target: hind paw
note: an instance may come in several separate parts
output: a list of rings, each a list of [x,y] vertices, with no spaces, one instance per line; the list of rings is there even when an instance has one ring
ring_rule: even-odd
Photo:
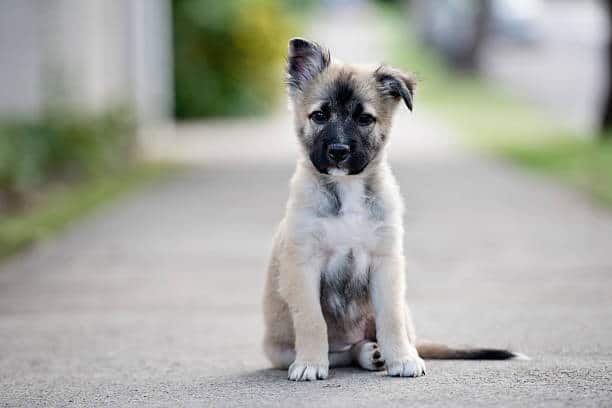
[[[385,361],[378,347],[377,343],[373,342],[363,342],[359,347],[356,354],[356,358],[359,365],[361,368],[372,371],[379,371],[385,369]]]

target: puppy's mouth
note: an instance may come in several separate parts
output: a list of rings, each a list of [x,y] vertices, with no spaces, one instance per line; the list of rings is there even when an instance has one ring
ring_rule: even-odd
[[[349,174],[349,173],[348,169],[343,168],[339,167],[329,167],[327,170],[327,174],[334,176],[345,176]]]
[[[349,157],[346,157],[345,159],[339,162],[335,163],[334,162],[330,163],[328,167],[327,168],[327,174],[334,176],[345,176],[349,174],[350,173],[350,169],[348,167]]]
[[[344,176],[357,175],[363,172],[370,162],[370,161],[365,162],[361,167],[357,168],[350,168],[347,160],[347,163],[342,162],[338,164],[330,165],[326,170],[326,174],[333,176]]]
[[[318,156],[310,154],[310,160],[311,162],[319,173],[331,176],[346,176],[357,175],[363,172],[368,166],[371,160],[358,160],[354,157],[350,156],[343,160],[336,162],[324,159],[320,160]]]

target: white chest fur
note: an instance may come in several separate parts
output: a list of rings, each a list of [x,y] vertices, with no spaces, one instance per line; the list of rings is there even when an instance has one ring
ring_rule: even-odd
[[[346,250],[351,249],[361,252],[368,252],[376,247],[377,241],[375,230],[382,222],[371,217],[366,204],[366,193],[363,179],[346,177],[336,183],[334,187],[340,205],[338,213],[333,216],[321,218],[319,224],[322,234],[320,235],[323,247],[331,252],[346,252]]]

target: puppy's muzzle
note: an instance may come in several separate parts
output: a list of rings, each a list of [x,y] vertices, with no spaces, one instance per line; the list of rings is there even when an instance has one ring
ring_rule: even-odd
[[[330,144],[327,149],[327,154],[328,158],[332,164],[338,164],[345,160],[349,156],[350,152],[350,147],[345,144]]]

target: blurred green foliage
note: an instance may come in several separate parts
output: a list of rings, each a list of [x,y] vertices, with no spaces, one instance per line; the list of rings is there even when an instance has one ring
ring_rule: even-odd
[[[293,11],[296,6],[295,1],[269,0],[233,0],[229,1],[207,0],[173,0],[174,59],[175,67],[175,111],[177,118],[235,115],[258,113],[268,110],[282,91],[282,65],[286,51],[287,40],[295,29],[296,22]]]
[[[407,2],[407,0],[374,0],[375,3],[378,3],[383,6],[396,6],[403,5],[401,4]]]
[[[125,165],[134,141],[134,126],[131,115],[127,114],[125,109],[114,109],[101,114],[86,114],[60,110],[47,112],[39,119],[9,119],[0,121],[0,195],[6,199],[22,197],[35,190],[43,188],[50,180],[77,180],[102,174]]]
[[[602,202],[612,206],[612,142],[588,140],[575,138],[566,138],[552,142],[548,141],[541,143],[519,144],[510,144],[500,147],[499,151],[506,157],[531,169],[558,177],[586,190],[591,191],[594,196]]]
[[[161,163],[140,163],[128,167],[119,173],[113,173],[103,174],[80,183],[58,186],[46,192],[43,200],[25,211],[13,213],[8,217],[0,217],[0,259],[16,252],[21,249],[50,236],[87,212],[113,199],[122,194],[133,190],[138,187],[158,181],[169,175],[176,173],[181,168],[174,165]]]

